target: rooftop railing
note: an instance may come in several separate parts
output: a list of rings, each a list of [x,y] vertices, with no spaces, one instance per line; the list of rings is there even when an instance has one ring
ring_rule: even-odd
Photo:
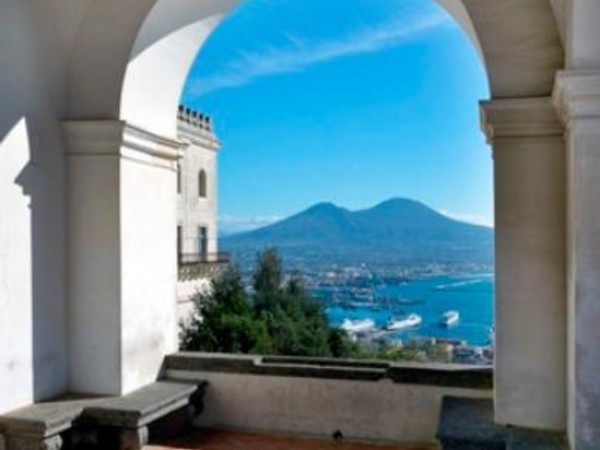
[[[178,111],[178,120],[191,126],[208,132],[212,132],[212,121],[210,117],[200,112],[183,105],[180,105]]]

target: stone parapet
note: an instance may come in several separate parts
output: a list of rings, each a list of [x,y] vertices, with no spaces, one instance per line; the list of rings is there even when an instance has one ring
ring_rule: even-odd
[[[230,355],[197,353],[180,353],[167,356],[165,360],[165,369],[167,373],[186,372],[215,372],[256,375],[360,381],[374,381],[389,380],[395,383],[419,385],[455,387],[488,390],[493,387],[492,367],[477,366],[438,364],[395,363],[382,361],[367,361],[326,358],[279,357]]]
[[[178,111],[178,133],[181,138],[191,144],[215,151],[219,150],[221,145],[214,132],[211,118],[208,116],[187,106],[180,105]]]

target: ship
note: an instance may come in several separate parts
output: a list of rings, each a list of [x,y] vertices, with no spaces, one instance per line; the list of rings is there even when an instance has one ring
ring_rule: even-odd
[[[422,317],[416,314],[411,314],[406,317],[401,319],[390,319],[386,327],[387,331],[395,331],[408,328],[412,328],[418,326],[422,323]]]
[[[442,316],[440,320],[440,325],[447,327],[449,327],[455,325],[459,322],[460,318],[460,313],[457,311],[446,311]]]
[[[375,323],[372,319],[356,320],[345,319],[341,325],[340,328],[345,331],[349,333],[357,333],[366,332],[371,330],[375,327]]]

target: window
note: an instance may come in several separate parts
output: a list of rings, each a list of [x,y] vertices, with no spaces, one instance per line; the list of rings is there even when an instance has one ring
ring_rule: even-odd
[[[181,174],[182,168],[180,163],[178,163],[177,166],[177,193],[180,194],[181,194],[182,190],[182,172]]]
[[[183,252],[183,233],[182,226],[178,225],[180,226],[177,226],[177,250],[178,256],[180,259]]]
[[[208,252],[208,228],[203,226],[198,227],[198,252],[202,257],[204,261]]]
[[[201,170],[199,174],[199,182],[198,180],[199,186],[199,197],[202,198],[206,198],[207,196],[207,176],[205,171]]]

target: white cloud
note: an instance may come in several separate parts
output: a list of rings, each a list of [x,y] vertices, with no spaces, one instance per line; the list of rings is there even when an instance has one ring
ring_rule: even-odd
[[[273,75],[296,72],[312,65],[351,55],[370,53],[402,44],[436,28],[452,23],[448,16],[440,12],[426,14],[417,20],[409,21],[404,17],[395,19],[377,26],[365,27],[343,37],[316,41],[287,34],[284,46],[274,47],[266,47],[251,51],[240,51],[235,59],[220,72],[193,81],[192,92],[196,95],[202,95],[223,89],[242,86],[250,83],[256,79]]]
[[[472,224],[490,227],[494,227],[493,219],[487,217],[483,214],[479,213],[468,213],[454,212],[445,210],[441,210],[440,213],[449,218],[455,220]]]
[[[248,231],[272,224],[282,219],[284,217],[278,215],[256,216],[242,217],[227,215],[219,216],[219,226],[222,233],[230,234],[244,231]]]

